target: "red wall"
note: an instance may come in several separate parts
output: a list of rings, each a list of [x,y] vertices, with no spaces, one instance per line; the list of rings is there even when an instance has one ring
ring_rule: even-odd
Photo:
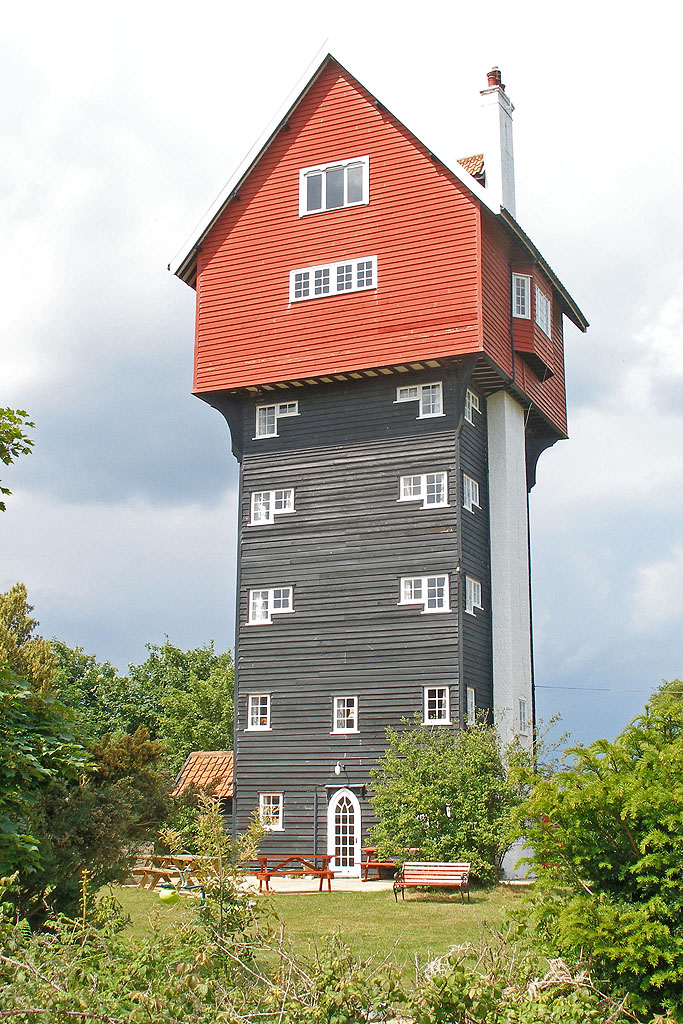
[[[534,403],[562,434],[566,435],[567,428],[562,313],[551,286],[536,267],[532,267],[524,262],[529,256],[517,246],[490,214],[484,213],[483,220],[482,265],[483,318],[484,349],[509,377],[513,376],[512,347],[510,332],[511,310],[510,287],[510,264],[521,272],[532,273],[546,293],[552,296],[552,339],[548,339],[533,321],[515,321],[521,342],[526,330],[529,350],[541,349],[544,360],[552,368],[553,376],[543,382],[521,355],[516,354],[514,360],[515,383]],[[534,283],[532,279],[531,300],[533,310],[534,294]]]
[[[431,159],[425,149],[336,64],[328,65],[245,183],[238,201],[231,202],[202,244],[198,271],[195,391],[203,392],[478,351],[481,347],[478,205],[458,180]],[[301,167],[364,156],[370,156],[370,200],[369,205],[298,217],[298,172]],[[377,290],[288,303],[290,269],[371,255],[379,257]]]

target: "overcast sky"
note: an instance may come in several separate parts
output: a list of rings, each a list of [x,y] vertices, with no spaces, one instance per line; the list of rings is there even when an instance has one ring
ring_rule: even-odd
[[[45,635],[58,637],[120,667],[143,659],[145,642],[231,647],[234,630],[236,468],[223,418],[190,394],[195,293],[165,270],[170,261],[323,45],[444,160],[478,151],[479,94],[490,66],[498,63],[514,105],[518,219],[587,315],[592,326],[586,336],[565,322],[570,438],[542,455],[531,503],[536,675],[540,716],[560,712],[575,741],[613,735],[640,711],[653,686],[683,674],[683,430],[683,145],[679,111],[680,19],[672,3],[650,2],[647,18],[631,18],[624,4],[458,3],[327,5],[196,3],[26,3],[3,8],[1,39],[0,277],[3,315],[0,404],[26,408],[36,422],[36,452],[1,475],[14,492],[0,521],[0,589],[24,579]]]

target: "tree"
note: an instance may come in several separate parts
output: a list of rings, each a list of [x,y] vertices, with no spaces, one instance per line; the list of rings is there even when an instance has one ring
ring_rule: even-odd
[[[164,712],[160,722],[160,733],[167,751],[167,762],[174,771],[179,770],[189,753],[194,750],[232,749],[234,708],[233,703],[234,675],[231,655],[227,652],[215,657],[215,665],[206,679],[200,678],[191,672],[185,684],[185,688],[175,687],[167,691],[162,698]]]
[[[418,725],[403,731],[387,730],[387,750],[372,773],[375,791],[371,802],[379,821],[372,831],[372,839],[382,853],[405,858],[405,848],[419,848],[421,859],[470,861],[473,877],[481,883],[496,882],[502,856],[514,837],[511,832],[511,812],[521,799],[518,791],[508,778],[498,738],[493,728],[479,721],[475,726],[457,733]]]
[[[0,876],[7,876],[19,868],[26,872],[36,871],[40,864],[39,842],[36,836],[34,814],[41,795],[55,779],[62,780],[64,784],[73,783],[86,768],[89,760],[87,752],[77,739],[64,709],[52,698],[36,691],[30,685],[14,676],[7,666],[0,668]]]
[[[653,1012],[670,1009],[676,1014],[683,1012],[683,742],[683,683],[677,680],[662,687],[641,717],[636,718],[613,742],[602,740],[566,751],[566,767],[550,778],[536,778],[529,800],[520,808],[519,819],[534,853],[532,863],[538,875],[538,897],[530,911],[536,936],[562,955],[590,955],[600,976],[638,995],[641,1008]]]
[[[31,683],[39,690],[47,690],[54,672],[56,664],[49,642],[35,635],[35,629],[39,625],[38,621],[31,617],[34,607],[28,603],[27,590],[25,584],[18,582],[8,592],[0,594],[0,665],[7,665],[16,676]]]
[[[20,455],[29,455],[35,442],[24,432],[28,428],[34,428],[35,424],[29,420],[26,411],[7,408],[0,408],[0,462],[7,466],[11,465]],[[9,496],[12,492],[0,484],[0,495]],[[6,511],[6,506],[4,501],[0,498],[0,511]]]

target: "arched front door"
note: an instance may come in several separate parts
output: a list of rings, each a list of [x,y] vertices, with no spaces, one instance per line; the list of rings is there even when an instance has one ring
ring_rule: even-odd
[[[343,788],[332,794],[328,808],[328,852],[333,858],[331,866],[339,875],[360,876],[361,848],[361,811],[358,799],[349,789]]]

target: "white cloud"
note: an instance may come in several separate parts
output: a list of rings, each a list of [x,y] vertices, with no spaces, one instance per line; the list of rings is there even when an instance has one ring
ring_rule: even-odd
[[[658,560],[639,567],[634,590],[631,621],[634,628],[640,631],[657,630],[674,622],[683,623],[683,543],[676,545],[668,555]]]

